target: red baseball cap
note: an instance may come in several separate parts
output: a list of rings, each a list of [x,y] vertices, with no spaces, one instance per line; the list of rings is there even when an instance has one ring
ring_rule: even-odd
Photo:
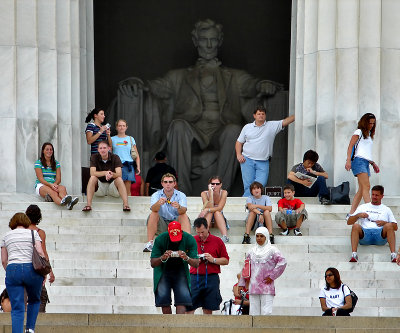
[[[181,225],[180,223],[176,221],[173,221],[169,223],[168,228],[169,235],[172,242],[177,242],[181,241],[182,237],[182,232]]]

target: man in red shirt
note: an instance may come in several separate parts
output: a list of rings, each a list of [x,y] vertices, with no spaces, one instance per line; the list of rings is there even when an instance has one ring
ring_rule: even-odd
[[[284,230],[280,234],[286,236],[289,234],[289,229],[294,229],[294,234],[297,236],[302,236],[300,228],[304,220],[306,220],[308,216],[307,212],[305,209],[305,204],[299,199],[294,197],[295,192],[294,190],[294,186],[290,184],[284,185],[284,197],[278,201],[278,211],[275,217],[276,223]]]
[[[193,314],[197,308],[202,307],[204,314],[212,314],[212,311],[219,310],[222,299],[219,287],[220,283],[219,279],[220,265],[227,265],[229,262],[229,257],[224,243],[220,238],[210,234],[206,218],[198,218],[194,221],[194,225],[197,235],[194,237],[197,243],[198,253],[201,260],[198,268],[190,267],[191,283],[192,307],[187,307],[187,314]]]

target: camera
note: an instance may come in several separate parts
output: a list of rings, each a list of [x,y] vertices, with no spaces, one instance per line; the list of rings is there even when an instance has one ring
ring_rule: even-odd
[[[170,255],[170,257],[179,257],[179,255],[178,251],[172,251]]]
[[[111,126],[108,122],[105,126],[108,128],[106,129],[110,129]]]
[[[198,255],[201,260],[206,260],[205,255],[206,254],[200,254]]]

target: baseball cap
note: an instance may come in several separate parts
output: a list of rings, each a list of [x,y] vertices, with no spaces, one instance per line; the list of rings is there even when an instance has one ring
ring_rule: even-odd
[[[180,223],[176,221],[173,221],[168,224],[168,230],[171,242],[177,242],[181,241],[182,237],[182,232],[181,225]]]

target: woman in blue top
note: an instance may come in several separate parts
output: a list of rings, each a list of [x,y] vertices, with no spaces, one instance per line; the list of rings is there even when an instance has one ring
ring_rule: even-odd
[[[42,145],[41,156],[35,163],[34,167],[37,178],[36,180],[35,187],[36,194],[42,197],[47,201],[53,201],[58,205],[66,205],[70,211],[78,201],[78,197],[72,198],[72,196],[67,194],[65,186],[61,185],[61,174],[60,163],[54,158],[54,148],[52,144],[47,142]]]
[[[132,195],[131,194],[131,182],[135,182],[135,163],[136,165],[136,174],[140,175],[140,159],[134,138],[126,135],[126,131],[128,127],[126,120],[120,119],[116,123],[117,135],[111,138],[112,142],[112,147],[113,153],[119,156],[123,165],[122,170],[122,178],[124,182],[128,196]],[[134,162],[131,156],[131,146],[136,152],[136,159]]]
[[[88,114],[85,120],[88,124],[85,131],[86,135],[87,142],[91,147],[91,154],[95,154],[98,153],[98,143],[102,141],[107,141],[111,147],[112,145],[110,134],[110,130],[109,126],[105,125],[101,126],[105,118],[105,114],[103,110],[99,108],[95,108]],[[93,122],[89,121],[93,120]]]

